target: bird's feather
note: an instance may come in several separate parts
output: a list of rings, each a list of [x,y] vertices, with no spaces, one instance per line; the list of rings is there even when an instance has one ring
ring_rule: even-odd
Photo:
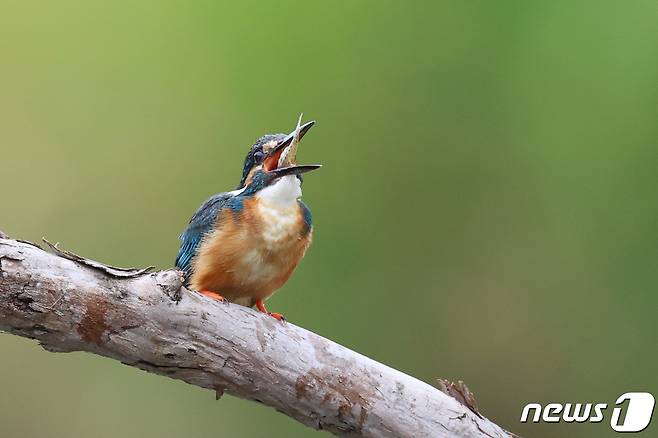
[[[176,261],[176,266],[184,272],[187,280],[192,274],[192,263],[194,258],[205,235],[212,230],[220,215],[221,211],[235,194],[234,192],[216,194],[208,199],[197,211],[192,217],[186,230],[180,235],[181,245]]]

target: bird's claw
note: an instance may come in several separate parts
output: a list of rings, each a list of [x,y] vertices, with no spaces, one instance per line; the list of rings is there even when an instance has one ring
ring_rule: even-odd
[[[280,313],[272,312],[268,312],[268,315],[284,323],[287,322],[287,321],[284,315]]]
[[[286,319],[282,314],[273,312],[269,312],[266,308],[263,300],[261,299],[257,299],[259,300],[256,300],[255,304],[258,310],[262,313],[264,313],[280,321],[285,323]]]
[[[202,290],[197,292],[207,297],[225,304],[228,303],[228,300],[219,294],[215,292]]]

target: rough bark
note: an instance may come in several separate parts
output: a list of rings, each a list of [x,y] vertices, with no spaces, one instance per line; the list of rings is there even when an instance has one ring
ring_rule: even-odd
[[[46,350],[54,352],[86,351],[118,360],[125,364],[216,391],[218,396],[225,393],[266,404],[308,426],[341,435],[376,437],[507,437],[511,435],[436,388],[290,323],[284,324],[246,307],[215,302],[185,289],[179,271],[171,270],[148,274],[137,271],[130,275],[105,269],[103,265],[66,258],[66,253],[50,254],[30,243],[0,238],[0,330],[37,340]]]

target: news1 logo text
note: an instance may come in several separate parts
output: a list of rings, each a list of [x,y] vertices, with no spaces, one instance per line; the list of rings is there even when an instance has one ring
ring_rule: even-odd
[[[521,423],[534,422],[558,423],[562,421],[566,423],[599,423],[605,420],[609,412],[607,403],[549,403],[544,406],[538,403],[529,403],[523,409],[520,420]],[[647,392],[628,392],[618,397],[611,412],[609,423],[613,430],[619,432],[640,432],[647,428],[651,421],[655,403],[653,395]]]

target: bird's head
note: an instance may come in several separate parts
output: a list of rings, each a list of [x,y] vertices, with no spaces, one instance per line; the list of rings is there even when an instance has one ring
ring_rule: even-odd
[[[296,165],[296,155],[299,142],[302,138],[316,122],[310,121],[300,126],[301,116],[297,128],[289,134],[271,134],[265,135],[258,139],[252,147],[245,158],[243,168],[242,177],[237,189],[241,189],[250,184],[255,174],[259,170],[271,171],[280,168],[288,167]]]

